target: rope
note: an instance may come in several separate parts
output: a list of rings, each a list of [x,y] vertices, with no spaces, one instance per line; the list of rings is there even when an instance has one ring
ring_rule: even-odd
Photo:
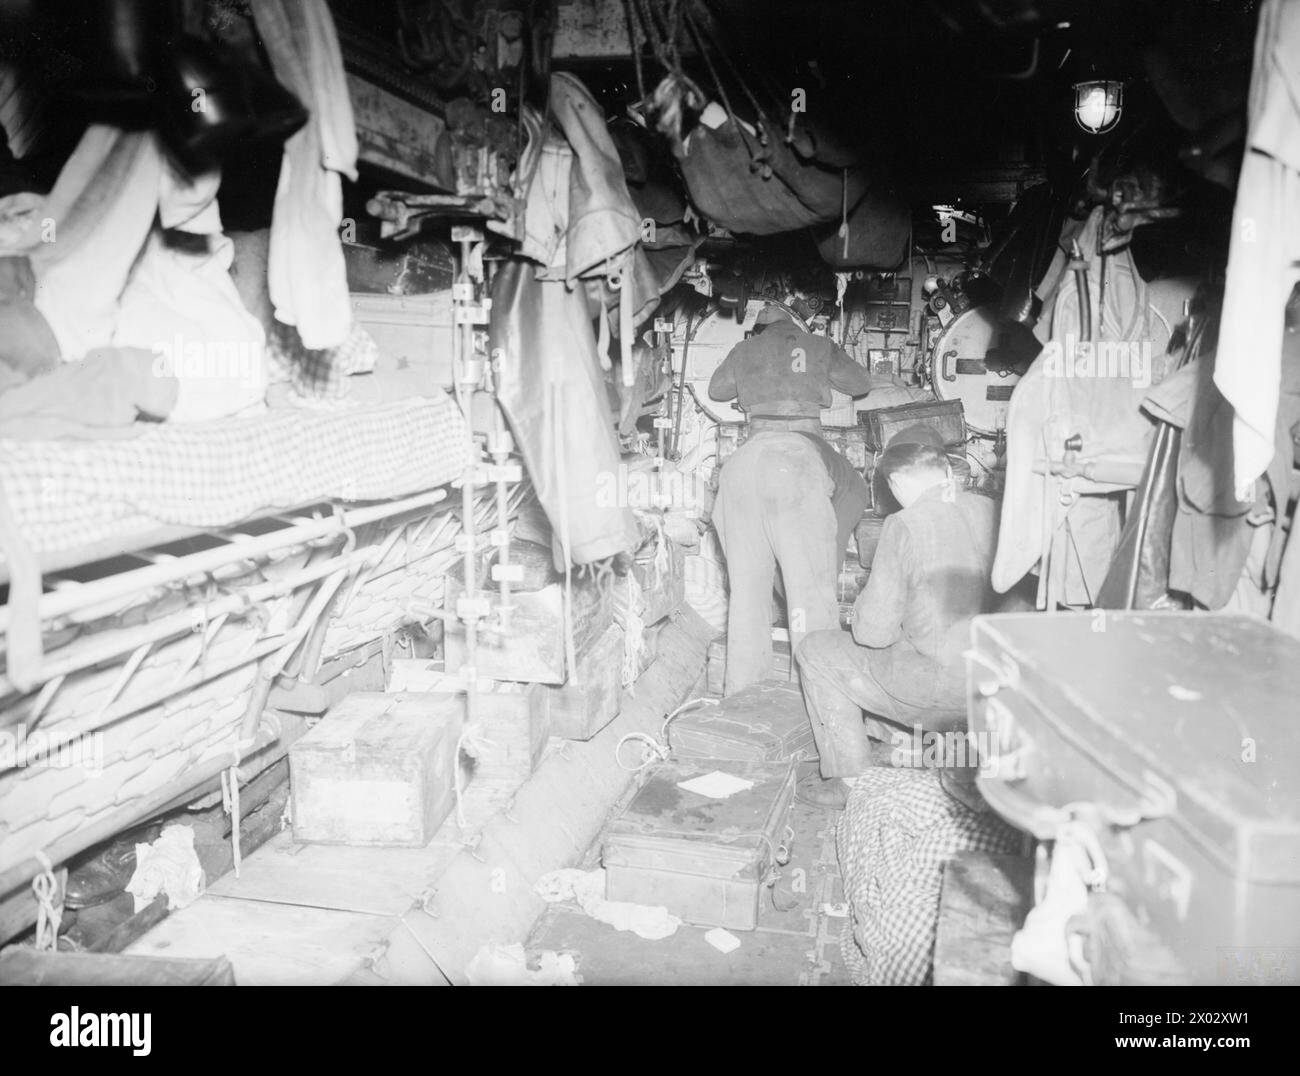
[[[661,736],[667,741],[668,725],[681,714],[697,707],[707,705],[717,706],[721,700],[708,697],[699,697],[683,704],[669,714],[665,719],[661,728]]]
[[[698,43],[702,36],[700,27],[703,26],[710,42],[722,58],[727,67],[754,109],[756,125],[759,131],[761,144],[766,145],[767,140],[764,121],[765,111],[741,74],[727,49],[718,46],[716,37],[708,29],[708,24],[688,11],[685,16],[687,23]],[[711,14],[701,0],[697,0],[697,5],[707,14]]]
[[[558,436],[553,443],[559,490],[559,498],[561,510],[561,542],[565,560],[564,597],[563,607],[564,619],[566,659],[569,681],[577,687],[577,664],[572,611],[572,563],[569,522],[569,508],[565,465]],[[559,386],[553,386],[553,414],[558,416],[564,413],[560,407],[561,391]]]
[[[624,0],[625,18],[627,22],[629,39],[629,45],[633,54],[635,75],[638,92],[638,103],[643,105],[646,100],[646,94],[641,53],[641,49],[647,38],[644,29],[639,27],[639,13],[634,20],[635,4],[630,0]]]
[[[713,14],[702,0],[692,0],[697,10],[696,15],[688,11],[684,14],[688,24],[695,24],[697,34],[702,31],[719,54],[753,107],[757,117],[761,117],[764,111],[757,98],[742,75],[729,50],[719,46],[717,36],[713,33],[710,25],[714,18]]]
[[[615,749],[615,759],[620,768],[628,772],[639,773],[658,762],[667,760],[669,756],[669,749],[647,733],[633,732],[625,735],[618,742]],[[628,766],[623,763],[620,753],[625,744],[634,741],[644,743],[640,763],[635,766]]]
[[[234,765],[221,771],[222,801],[223,812],[231,817],[231,835],[233,867],[236,878],[239,878],[242,864],[242,850],[240,830],[241,824],[238,760],[238,751],[236,748]]]
[[[37,906],[37,919],[35,931],[35,949],[55,951],[63,912],[62,897],[52,862],[43,850],[36,850],[33,855],[41,865],[42,871],[33,878],[32,887]]]
[[[667,730],[670,723],[681,714],[691,709],[704,705],[717,705],[720,700],[704,697],[687,701],[666,716],[661,729],[662,742],[647,733],[637,732],[628,733],[619,740],[615,748],[616,763],[625,771],[639,773],[654,763],[667,760],[671,754],[671,748],[667,741]],[[640,764],[634,767],[625,766],[619,754],[626,743],[634,741],[644,743]]]
[[[456,817],[459,828],[463,831],[468,828],[463,809],[463,797],[464,789],[459,761],[462,750],[476,760],[482,758],[486,750],[495,745],[492,741],[483,737],[481,726],[477,723],[468,723],[463,726],[456,745],[453,784]]]
[[[624,649],[621,682],[626,689],[633,695],[635,682],[638,676],[641,656],[644,649],[644,624],[639,614],[642,591],[634,571],[629,571],[626,576],[628,584],[628,607],[625,615],[624,632]]]
[[[790,98],[785,89],[771,74],[766,64],[756,64],[751,62],[750,66],[756,73],[766,92],[771,95],[773,107],[778,114],[789,107]],[[710,40],[717,46],[717,37],[709,27],[715,26],[724,33],[729,31],[722,18],[715,12],[711,10],[705,0],[694,0],[700,13],[697,17],[708,32]],[[731,57],[731,50],[717,47],[717,51],[722,55],[728,66],[742,86],[749,93],[747,86],[741,78],[736,64]],[[758,114],[763,111],[751,94],[751,99]],[[737,52],[737,56],[743,63],[746,59],[743,49]],[[732,37],[737,36],[732,29]]]
[[[761,156],[753,148],[745,131],[743,123],[737,116],[731,105],[729,97],[709,56],[703,40],[695,26],[694,20],[688,17],[687,26],[695,40],[697,48],[705,62],[728,117],[730,118],[751,160],[751,167]],[[760,144],[767,145],[762,114],[755,117],[756,128],[759,133]]]

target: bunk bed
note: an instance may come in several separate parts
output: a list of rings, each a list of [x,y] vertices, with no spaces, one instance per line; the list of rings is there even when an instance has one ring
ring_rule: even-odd
[[[238,812],[238,787],[284,756],[312,716],[350,690],[381,689],[394,651],[428,645],[419,611],[442,606],[443,576],[461,556],[456,547],[466,501],[448,497],[448,483],[464,478],[474,443],[457,402],[442,393],[385,404],[344,402],[182,425],[158,424],[133,437],[104,441],[0,442],[0,489],[24,551],[0,562],[0,627],[6,670],[0,681],[0,799],[10,806],[0,824],[0,938],[11,937],[32,923],[31,881],[106,839],[164,811],[218,793]],[[490,486],[473,499],[476,527],[502,526],[502,506],[512,519],[528,490],[517,484],[501,502]]]

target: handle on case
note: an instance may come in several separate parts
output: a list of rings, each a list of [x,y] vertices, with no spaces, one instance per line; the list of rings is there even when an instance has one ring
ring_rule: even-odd
[[[1063,827],[1086,815],[1101,825],[1121,829],[1131,828],[1142,821],[1168,816],[1174,809],[1177,795],[1168,784],[1150,772],[1143,773],[1145,788],[1136,805],[1124,808],[1093,802],[1076,802],[1057,807],[1043,803],[1011,787],[1029,774],[1028,761],[1035,752],[1031,741],[1017,735],[1016,717],[1005,704],[993,697],[987,697],[985,703],[986,727],[997,748],[1008,745],[1010,749],[982,762],[976,784],[986,801],[999,813],[1040,840],[1055,840]]]

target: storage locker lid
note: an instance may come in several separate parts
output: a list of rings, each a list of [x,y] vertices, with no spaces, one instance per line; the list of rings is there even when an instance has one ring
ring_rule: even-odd
[[[788,682],[759,682],[722,700],[718,705],[699,708],[681,715],[668,726],[667,739],[674,752],[694,756],[709,755],[702,748],[708,744],[721,749],[716,757],[737,759],[750,758],[754,759],[790,757],[789,751],[807,746],[812,740],[811,728],[801,691],[797,684]]]
[[[794,786],[795,761],[773,763],[710,759],[693,759],[682,762],[665,762],[651,773],[624,813],[609,825],[605,846],[607,854],[613,847],[625,858],[635,858],[639,850],[649,851],[670,844],[678,848],[697,848],[702,856],[731,861],[770,855],[781,841]],[[720,800],[679,787],[681,783],[716,771],[755,782],[751,788]]]
[[[462,696],[443,693],[422,692],[406,693],[358,692],[348,695],[333,706],[320,721],[294,745],[297,750],[341,751],[353,747],[381,747],[389,751],[422,752],[446,734],[450,721],[459,720],[464,705]]]
[[[1241,879],[1264,882],[1300,882],[1300,642],[1262,621],[1233,614],[1095,611],[1077,613],[1004,614],[977,618],[971,633],[979,658],[968,665],[973,686],[994,676],[986,661],[1004,667],[1003,690],[1032,698],[1042,719],[1061,729],[1070,751],[1137,784],[1151,774],[1168,786],[1176,800],[1169,818]]]

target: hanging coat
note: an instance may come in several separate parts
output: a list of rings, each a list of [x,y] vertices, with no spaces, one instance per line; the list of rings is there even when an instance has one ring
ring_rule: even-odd
[[[500,267],[493,284],[490,333],[492,347],[500,350],[501,375],[500,402],[508,419],[539,500],[563,549],[567,544],[572,562],[587,563],[635,548],[639,540],[635,517],[629,508],[620,506],[616,487],[620,458],[606,387],[600,372],[590,306],[584,288],[569,289],[563,281],[537,281],[532,264],[514,259]]]

